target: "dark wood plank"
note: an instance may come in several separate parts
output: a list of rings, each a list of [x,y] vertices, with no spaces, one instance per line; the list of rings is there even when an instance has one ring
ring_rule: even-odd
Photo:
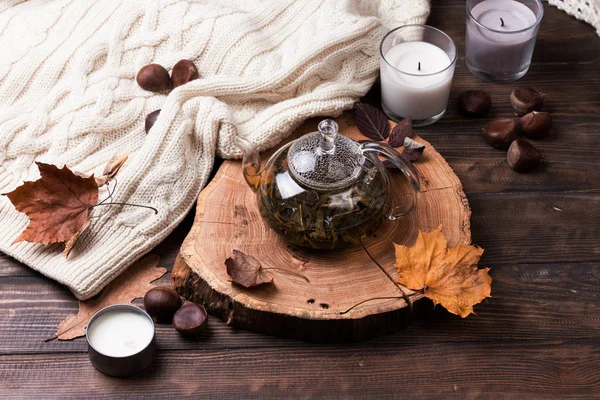
[[[573,343],[558,338],[552,341],[541,341],[525,346],[513,343],[415,345],[409,342],[401,346],[374,349],[357,346],[294,348],[278,348],[161,352],[150,367],[139,375],[125,380],[109,378],[94,370],[89,363],[85,354],[0,356],[0,391],[15,396],[33,397],[39,394],[43,384],[43,396],[54,397],[108,396],[112,397],[131,396],[165,398],[184,396],[194,398],[243,399],[284,398],[345,398],[378,399],[415,398],[421,399],[458,398],[482,398],[505,399],[512,398],[547,399],[590,398],[600,395],[600,350],[594,341]]]
[[[477,315],[462,320],[437,307],[424,321],[416,322],[397,335],[384,336],[363,343],[366,347],[399,346],[408,343],[422,345],[439,343],[530,342],[541,340],[553,340],[557,337],[582,340],[594,340],[600,337],[600,266],[596,263],[576,264],[536,264],[506,265],[492,268],[493,286],[492,297],[476,307]],[[59,291],[54,283],[42,278],[17,277],[4,279],[0,284],[0,291],[3,295],[0,304],[0,354],[35,354],[78,351],[83,352],[87,350],[85,340],[43,342],[43,338],[52,337],[57,323],[70,313],[77,311],[77,305],[67,291]],[[161,350],[199,350],[272,347],[293,347],[310,348],[310,344],[302,342],[270,337],[227,327],[221,320],[211,317],[208,331],[196,340],[186,340],[168,325],[157,325],[157,340]]]
[[[484,194],[468,194],[472,212],[471,224],[472,228],[472,242],[486,249],[481,262],[492,266],[503,264],[572,262],[595,261],[600,260],[600,247],[597,242],[600,237],[600,191],[588,192],[547,192]]]

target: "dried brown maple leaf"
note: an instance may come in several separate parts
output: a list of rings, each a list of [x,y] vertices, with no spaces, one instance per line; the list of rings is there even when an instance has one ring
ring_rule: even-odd
[[[128,151],[126,154],[120,155],[115,154],[105,167],[101,176],[96,178],[95,179],[98,186],[102,186],[108,181],[114,178],[128,158],[130,153]]]
[[[85,335],[85,329],[89,320],[95,313],[101,309],[114,304],[126,304],[137,298],[143,297],[148,290],[154,286],[151,282],[163,276],[167,270],[161,267],[157,268],[159,257],[155,255],[148,255],[135,263],[106,287],[101,293],[99,297],[91,300],[83,301],[79,301],[79,311],[77,315],[70,314],[58,325],[55,338],[62,340],[69,340]]]
[[[419,232],[416,243],[411,247],[395,244],[396,256],[395,266],[400,275],[397,281],[411,290],[421,291],[436,304],[440,304],[450,312],[459,315],[464,318],[473,312],[473,305],[477,304],[485,298],[490,297],[492,280],[488,273],[489,268],[478,269],[477,265],[480,258],[483,253],[483,249],[477,246],[460,246],[452,248],[447,248],[447,241],[443,234],[441,226],[431,232]]]
[[[258,260],[254,257],[246,254],[238,250],[233,250],[232,256],[226,259],[225,264],[227,268],[227,272],[234,282],[244,287],[248,288],[260,285],[273,283],[273,279],[269,273],[265,271]]]
[[[96,205],[98,198],[98,187],[93,176],[83,177],[74,173],[66,166],[61,169],[53,165],[37,162],[41,177],[36,181],[27,182],[6,195],[18,211],[26,214],[30,220],[29,225],[13,243],[22,241],[35,242],[46,245],[61,242],[68,242],[65,254],[69,252],[78,236],[89,226],[89,210]]]

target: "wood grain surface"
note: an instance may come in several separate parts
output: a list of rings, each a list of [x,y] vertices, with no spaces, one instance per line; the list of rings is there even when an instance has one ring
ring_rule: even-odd
[[[444,156],[461,180],[472,209],[472,241],[486,249],[481,265],[492,266],[492,297],[476,307],[477,315],[462,320],[437,307],[424,320],[414,323],[401,332],[355,344],[317,345],[233,329],[211,316],[208,331],[196,340],[182,339],[170,326],[157,326],[158,356],[148,370],[130,379],[111,379],[94,370],[87,359],[85,340],[43,342],[66,315],[77,310],[77,302],[66,289],[6,257],[0,255],[0,394],[1,398],[174,397],[229,399],[301,398],[422,399],[600,399],[600,85],[600,40],[593,28],[546,5],[530,72],[515,84],[500,85],[481,82],[467,71],[464,61],[464,34],[465,16],[463,0],[437,0],[428,23],[447,32],[457,43],[459,58],[448,111],[439,123],[417,131]],[[510,115],[508,95],[515,85],[534,87],[546,93],[547,109],[553,112],[554,127],[550,138],[536,142],[547,160],[546,166],[529,174],[516,174],[505,165],[504,152],[490,148],[481,139],[481,128],[488,120],[465,119],[456,112],[456,95],[469,87],[489,91],[494,102],[490,118]],[[193,223],[193,212],[156,250],[164,267],[171,268],[179,247]],[[377,102],[378,94],[376,86],[367,97]]]

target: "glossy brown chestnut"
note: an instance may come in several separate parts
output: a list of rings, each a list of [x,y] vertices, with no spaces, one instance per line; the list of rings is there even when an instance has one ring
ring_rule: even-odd
[[[161,110],[159,109],[148,114],[145,119],[145,132],[148,133],[154,124],[159,115]]]
[[[548,135],[552,127],[552,118],[549,112],[541,112],[533,111],[525,115],[520,118],[519,123],[520,128],[523,133],[527,136],[533,138],[540,138],[544,137]]]
[[[179,60],[174,66],[171,73],[171,80],[172,88],[175,88],[191,81],[199,78],[199,74],[197,69],[194,63],[190,60]]]
[[[202,332],[206,327],[208,320],[207,312],[203,306],[192,302],[187,302],[176,312],[173,318],[173,327],[182,334],[188,336],[193,336]]]
[[[516,115],[521,116],[533,111],[539,111],[542,109],[545,95],[532,88],[515,88],[510,95],[510,100],[512,108]]]
[[[490,111],[492,104],[492,100],[487,92],[480,90],[467,90],[459,94],[457,102],[460,111],[467,116],[479,116],[477,117],[485,116]]]
[[[166,286],[161,286],[159,287],[154,287],[147,292],[144,297],[144,306],[147,313],[158,323],[170,323],[173,319],[174,314],[179,310],[182,304],[180,296],[173,288]]]
[[[542,154],[535,146],[523,139],[516,139],[511,145],[507,154],[507,161],[510,167],[517,172],[527,172],[535,168],[542,163],[543,159]]]
[[[517,124],[512,118],[501,118],[493,120],[483,127],[482,131],[486,142],[493,147],[501,149],[507,149],[510,145],[517,137]]]
[[[136,80],[138,84],[142,89],[154,92],[162,92],[171,89],[171,79],[167,70],[159,64],[150,64],[141,68],[136,75]]]

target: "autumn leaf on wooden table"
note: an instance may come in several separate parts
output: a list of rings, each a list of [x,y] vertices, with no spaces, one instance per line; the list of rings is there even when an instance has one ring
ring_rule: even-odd
[[[127,160],[129,156],[129,152],[122,155],[115,154],[105,167],[101,176],[96,178],[95,179],[98,186],[102,186],[107,182],[115,177],[123,165]]]
[[[411,247],[395,244],[396,258],[395,266],[401,276],[396,280],[408,288],[415,291],[421,291],[436,304],[440,304],[450,312],[459,315],[464,318],[473,312],[473,305],[480,303],[485,297],[490,297],[492,280],[488,273],[489,268],[478,269],[477,265],[484,250],[477,246],[459,246],[452,248],[447,248],[447,242],[441,227],[431,232],[419,232],[416,243]]]
[[[114,304],[127,304],[137,298],[143,297],[149,289],[155,285],[151,283],[161,277],[167,272],[166,268],[158,267],[159,257],[155,255],[148,255],[135,263],[113,281],[103,290],[98,298],[84,301],[79,301],[79,311],[77,315],[71,314],[66,317],[57,327],[56,336],[59,340],[69,340],[85,335],[85,329],[89,320],[95,313],[101,309]]]
[[[246,254],[238,250],[233,250],[232,256],[226,259],[225,263],[228,275],[232,278],[232,281],[244,287],[248,288],[264,284],[269,284],[273,283],[273,279],[269,273],[263,268],[258,260],[254,257]]]
[[[41,177],[36,181],[26,182],[11,192],[6,194],[17,210],[27,215],[30,220],[29,225],[13,243],[24,241],[40,243],[46,245],[53,243],[66,242],[65,255],[66,257],[80,234],[90,225],[89,211],[98,201],[98,187],[93,176],[83,177],[74,173],[66,165],[61,169],[53,165],[37,162]]]

